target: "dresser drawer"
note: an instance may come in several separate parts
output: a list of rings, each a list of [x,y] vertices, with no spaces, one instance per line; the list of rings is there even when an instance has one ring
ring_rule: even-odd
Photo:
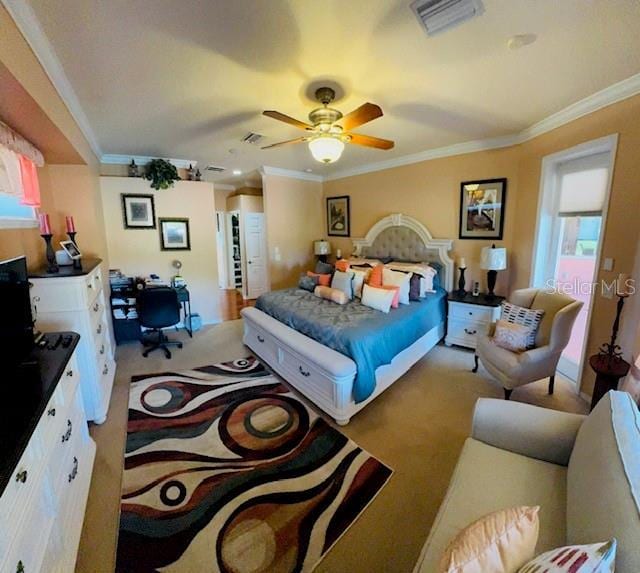
[[[486,322],[472,322],[465,320],[459,320],[451,318],[448,320],[447,331],[447,341],[463,346],[472,348],[476,348],[477,340],[477,335],[487,331],[488,325]]]
[[[464,320],[475,322],[483,322],[488,323],[494,320],[493,316],[499,313],[499,307],[489,307],[477,305],[454,302],[449,302],[449,318]]]
[[[278,355],[278,347],[271,341],[271,337],[267,336],[258,329],[252,326],[253,327],[247,329],[244,342],[258,354],[265,362],[270,363],[277,361]]]

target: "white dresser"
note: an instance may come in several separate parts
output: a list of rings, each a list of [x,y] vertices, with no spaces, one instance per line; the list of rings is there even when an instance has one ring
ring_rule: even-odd
[[[100,259],[83,261],[83,271],[78,271],[68,267],[62,267],[59,274],[36,273],[30,276],[32,304],[37,329],[45,332],[58,331],[74,331],[82,336],[76,353],[81,377],[81,387],[87,419],[99,424],[105,421],[109,404],[115,372],[115,366],[111,326],[105,302],[106,297],[103,288],[103,280],[100,269]]]
[[[476,349],[476,338],[478,333],[487,331],[489,324],[499,319],[501,311],[501,303],[505,297],[495,296],[491,298],[484,294],[480,294],[476,297],[468,293],[461,298],[455,294],[449,295],[448,300],[447,334],[445,340],[447,346],[455,345]]]
[[[68,573],[74,570],[96,449],[95,444],[89,435],[80,388],[80,379],[76,354],[70,356],[73,346],[66,350],[61,348],[55,351],[42,350],[41,354],[57,354],[60,371],[50,377],[41,397],[28,411],[33,414],[10,439],[12,443],[4,445],[3,478],[0,490],[0,573]]]

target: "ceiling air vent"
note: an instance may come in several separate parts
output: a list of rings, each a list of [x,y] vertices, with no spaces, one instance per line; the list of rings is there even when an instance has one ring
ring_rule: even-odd
[[[211,164],[206,166],[205,170],[208,171],[219,173],[220,173],[226,170],[226,168],[219,166],[211,165]]]
[[[429,36],[437,34],[482,14],[485,11],[481,0],[416,0],[411,4],[411,8]]]
[[[242,142],[251,144],[255,145],[259,143],[263,138],[264,136],[261,135],[253,132],[250,132],[242,138]]]

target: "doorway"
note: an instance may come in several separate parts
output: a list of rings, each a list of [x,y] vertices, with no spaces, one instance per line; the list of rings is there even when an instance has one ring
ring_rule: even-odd
[[[558,371],[577,385],[582,375],[593,300],[599,293],[595,283],[600,261],[601,246],[605,223],[617,136],[611,136],[584,144],[544,158],[542,168],[541,191],[533,259],[532,286],[540,288],[552,288],[584,303],[573,327],[569,342],[563,352],[558,365]]]

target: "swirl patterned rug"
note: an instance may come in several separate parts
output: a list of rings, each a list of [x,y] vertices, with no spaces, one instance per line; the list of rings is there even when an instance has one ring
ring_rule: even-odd
[[[393,472],[310,410],[256,359],[249,358],[177,373],[171,372],[133,378],[131,385],[117,561],[118,572],[228,572],[241,573],[310,571],[380,491]]]

